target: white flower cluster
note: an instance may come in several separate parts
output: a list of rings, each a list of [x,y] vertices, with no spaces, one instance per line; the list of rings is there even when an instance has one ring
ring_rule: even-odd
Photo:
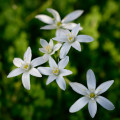
[[[65,69],[69,61],[69,57],[67,55],[71,47],[75,48],[76,50],[81,51],[81,48],[80,43],[85,42],[92,42],[93,38],[87,35],[78,35],[78,32],[83,28],[78,24],[70,22],[72,21],[79,17],[83,12],[82,10],[77,10],[69,14],[63,19],[61,20],[59,13],[56,10],[49,8],[46,10],[52,14],[54,18],[52,18],[46,15],[37,15],[36,18],[45,23],[50,24],[40,28],[49,30],[52,29],[56,29],[56,35],[55,37],[51,39],[49,43],[45,40],[44,39],[40,39],[40,43],[42,47],[38,49],[45,54],[41,57],[36,58],[31,61],[32,56],[31,49],[29,46],[25,53],[23,60],[19,58],[14,58],[13,62],[16,67],[18,67],[9,73],[8,78],[13,77],[19,75],[23,73],[22,77],[22,81],[23,85],[26,89],[30,90],[30,75],[32,75],[38,77],[42,77],[41,73],[42,74],[45,75],[49,75],[46,83],[47,85],[55,80],[60,88],[63,90],[67,89],[66,88],[66,83],[63,76],[67,76],[73,73],[69,70]],[[85,96],[79,99],[71,106],[69,111],[72,113],[80,110],[81,109],[88,103],[88,109],[90,114],[92,118],[94,117],[97,111],[97,106],[96,102],[100,104],[103,107],[108,110],[112,110],[114,109],[114,105],[107,99],[101,96],[100,95],[104,92],[113,84],[114,80],[111,80],[103,83],[99,86],[96,89],[96,81],[95,76],[92,70],[88,70],[87,75],[87,83],[88,89],[83,85],[79,83],[75,82],[69,82],[70,85],[73,90],[78,93],[82,95],[84,95]],[[55,52],[59,50],[60,48],[60,55],[58,56],[61,60],[57,64],[53,58],[51,57]],[[49,61],[49,66],[51,67],[41,67],[39,66],[43,64],[48,61]],[[53,40],[57,41],[59,42],[55,45],[54,46]],[[38,66],[40,67],[36,68],[34,68]]]

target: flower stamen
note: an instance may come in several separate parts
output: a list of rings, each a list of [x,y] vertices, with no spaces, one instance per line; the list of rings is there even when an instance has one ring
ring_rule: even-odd
[[[95,94],[94,93],[90,93],[90,98],[94,98],[95,96]]]
[[[57,68],[53,68],[52,70],[53,74],[58,75],[59,73],[59,69]]]
[[[45,48],[49,54],[52,50],[52,49],[50,45],[46,45],[48,46],[45,46]]]

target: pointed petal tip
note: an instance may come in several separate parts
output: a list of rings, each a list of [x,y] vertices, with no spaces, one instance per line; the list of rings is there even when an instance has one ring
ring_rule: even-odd
[[[47,85],[50,83],[46,82],[46,86]]]
[[[10,78],[10,75],[8,74],[7,78]]]
[[[71,109],[70,107],[69,111],[70,113],[74,113]]]
[[[36,15],[35,18],[38,19],[38,15]]]
[[[30,88],[25,88],[26,90],[30,90]]]

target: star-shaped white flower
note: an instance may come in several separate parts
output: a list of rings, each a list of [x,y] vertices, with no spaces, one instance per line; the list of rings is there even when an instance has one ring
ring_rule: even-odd
[[[76,112],[80,110],[88,103],[88,109],[90,114],[93,119],[97,111],[97,104],[95,103],[98,103],[104,108],[108,110],[113,110],[115,108],[113,104],[107,99],[105,97],[101,96],[101,94],[108,90],[109,87],[113,84],[114,80],[111,80],[103,83],[96,88],[96,81],[95,76],[92,70],[88,70],[87,75],[87,83],[88,89],[83,85],[79,83],[75,82],[70,82],[70,86],[71,86],[73,90],[79,94],[84,95],[84,97],[80,98],[71,106],[69,110],[71,113]]]
[[[13,77],[19,75],[23,73],[22,77],[22,81],[23,85],[26,89],[30,90],[30,74],[33,76],[39,77],[43,77],[42,76],[39,71],[35,68],[33,68],[39,65],[44,63],[44,61],[43,57],[39,57],[35,59],[34,59],[31,61],[32,56],[31,49],[29,46],[24,55],[24,60],[23,60],[19,58],[14,58],[13,62],[16,67],[19,67],[10,72],[8,76],[6,77],[8,78]]]
[[[68,53],[71,47],[75,48],[76,50],[81,51],[80,41],[81,42],[92,42],[93,40],[93,38],[87,35],[78,35],[77,37],[78,31],[79,33],[80,24],[79,24],[74,28],[73,28],[71,32],[69,30],[65,30],[61,32],[59,36],[57,36],[54,38],[52,39],[60,42],[63,42],[64,43],[60,51],[60,58],[64,58]]]
[[[40,51],[46,54],[43,55],[45,56],[43,56],[46,61],[48,61],[50,56],[54,54],[58,49],[59,51],[59,47],[60,48],[62,44],[61,43],[57,43],[54,47],[53,42],[52,38],[49,43],[45,40],[44,39],[40,39],[41,46],[44,48],[39,48]]]
[[[56,80],[57,83],[59,87],[63,90],[67,89],[66,88],[66,84],[64,79],[63,76],[66,76],[72,74],[72,72],[70,70],[64,69],[68,63],[69,62],[69,58],[67,55],[64,59],[60,60],[60,63],[59,61],[58,66],[56,63],[53,58],[50,57],[49,59],[49,63],[50,67],[38,67],[38,69],[40,72],[41,73],[45,75],[49,75],[48,79],[47,80],[47,84],[46,82],[47,85],[55,80]]]
[[[45,23],[50,24],[40,28],[43,29],[48,29],[46,30],[54,29],[58,29],[62,28],[66,29],[70,29],[70,30],[74,28],[77,24],[73,23],[70,22],[78,18],[83,12],[83,10],[77,10],[69,14],[65,17],[63,17],[65,18],[61,20],[61,18],[59,14],[56,10],[49,8],[46,10],[52,14],[54,18],[52,18],[46,15],[40,14],[42,15],[37,15],[36,18]],[[80,30],[82,30],[82,27],[80,27]]]

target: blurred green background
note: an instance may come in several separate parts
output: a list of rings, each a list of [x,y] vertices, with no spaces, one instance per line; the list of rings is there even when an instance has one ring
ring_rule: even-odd
[[[32,50],[33,58],[43,55],[39,52],[38,48],[40,48],[40,38],[43,38],[49,41],[49,39],[55,36],[55,30],[48,31],[46,30],[40,30],[40,27],[46,25],[33,17],[39,14],[45,14],[50,15],[46,10],[46,8],[52,8],[57,10],[60,14],[62,18],[67,14],[77,9],[81,9],[84,10],[84,14],[75,21],[77,23],[81,23],[81,25],[84,29],[78,33],[92,36],[95,40],[94,42],[87,44],[82,43],[82,52],[78,52],[72,48],[69,53],[70,59],[69,65],[66,68],[72,70],[74,74],[67,77],[70,81],[74,81],[82,83],[86,86],[86,74],[87,70],[91,68],[95,73],[97,81],[97,86],[101,83],[108,80],[114,79],[115,81],[111,88],[102,95],[106,97],[117,107],[112,111],[107,111],[98,104],[98,110],[96,115],[94,119],[99,120],[120,120],[120,58],[120,0],[0,0],[0,75],[0,120],[85,120],[92,119],[89,114],[87,106],[78,112],[73,114],[69,113],[69,108],[75,101],[82,96],[76,93],[67,85],[66,91],[62,91],[58,86],[54,80],[50,85],[46,86],[47,75],[41,78],[31,77],[31,90],[27,91],[23,86],[21,80],[21,75],[13,78],[7,79],[8,73],[15,68],[12,62],[14,57],[18,57],[22,58],[24,53],[29,45]]]

